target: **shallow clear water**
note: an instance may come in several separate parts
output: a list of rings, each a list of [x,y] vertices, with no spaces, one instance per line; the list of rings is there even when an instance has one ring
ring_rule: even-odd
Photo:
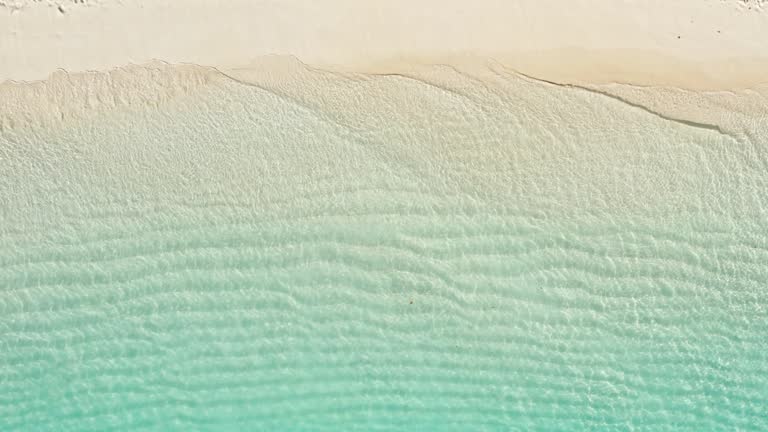
[[[287,86],[247,85],[223,78],[164,103],[111,109],[53,126],[4,127],[0,143],[3,168],[0,180],[0,430],[436,430],[768,430],[768,243],[766,143],[670,120],[603,95],[501,75],[488,82],[444,71],[431,82],[396,76],[355,78],[319,74]]]

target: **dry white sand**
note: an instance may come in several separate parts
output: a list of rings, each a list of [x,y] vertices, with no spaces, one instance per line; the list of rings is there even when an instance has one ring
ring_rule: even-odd
[[[503,1],[485,0],[395,0],[377,1],[337,0],[322,2],[295,0],[191,0],[185,1],[151,0],[0,0],[0,80],[26,81],[44,79],[58,68],[72,72],[107,69],[159,59],[173,63],[192,63],[226,69],[252,64],[267,54],[288,54],[316,67],[384,73],[395,72],[411,63],[442,63],[459,61],[469,56],[494,59],[514,69],[544,79],[569,82],[659,84],[690,88],[744,88],[768,81],[768,9],[761,0],[576,0],[564,1],[542,0]]]

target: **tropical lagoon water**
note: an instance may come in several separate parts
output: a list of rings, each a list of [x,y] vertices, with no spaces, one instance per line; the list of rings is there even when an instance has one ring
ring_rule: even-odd
[[[248,80],[195,69],[187,76],[169,66],[141,73],[133,70],[14,86],[14,97],[37,105],[1,112],[0,157],[0,431],[269,430],[273,431],[412,430],[454,431],[541,430],[768,430],[768,146],[760,118],[733,128],[676,119],[597,91],[536,81],[493,66],[476,76],[440,66],[419,75],[357,75],[301,70],[285,79]]]

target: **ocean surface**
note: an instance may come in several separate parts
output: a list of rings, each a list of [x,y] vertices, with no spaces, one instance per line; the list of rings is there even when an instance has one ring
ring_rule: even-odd
[[[768,131],[765,111],[755,113],[716,105],[721,98],[767,101],[757,93],[664,96],[653,89],[633,89],[670,110],[696,98],[709,98],[715,108],[679,109],[681,118],[602,91],[540,82],[493,65],[474,74],[445,66],[392,75],[339,74],[294,66],[275,73],[221,73],[203,68],[158,66],[76,76],[56,76],[45,83],[5,84],[0,107],[0,431],[527,431],[531,430],[768,431]]]

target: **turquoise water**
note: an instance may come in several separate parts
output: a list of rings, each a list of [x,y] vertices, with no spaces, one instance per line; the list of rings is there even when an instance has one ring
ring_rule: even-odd
[[[593,92],[538,83],[498,71],[483,80],[440,69],[430,82],[401,76],[362,77],[313,72],[292,81],[251,85],[220,77],[161,102],[120,104],[120,86],[92,89],[93,97],[70,97],[72,106],[115,105],[78,116],[59,107],[53,120],[4,121],[0,141],[0,431],[233,430],[337,431],[342,430],[652,430],[657,431],[768,430],[768,201],[766,144],[752,135],[681,123]]]

